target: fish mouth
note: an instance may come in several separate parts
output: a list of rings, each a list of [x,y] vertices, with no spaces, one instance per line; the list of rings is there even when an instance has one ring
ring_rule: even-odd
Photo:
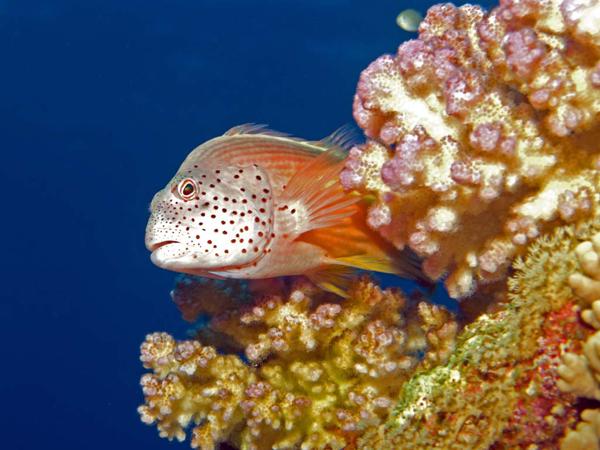
[[[165,240],[167,241],[163,241],[156,243],[152,244],[149,248],[150,251],[153,252],[165,246],[172,244],[179,243],[178,241],[172,240]]]

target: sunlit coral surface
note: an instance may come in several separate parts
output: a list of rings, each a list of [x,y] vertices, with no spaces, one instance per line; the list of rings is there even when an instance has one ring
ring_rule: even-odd
[[[455,315],[420,294],[407,295],[395,289],[382,289],[366,276],[355,279],[346,299],[321,291],[302,278],[251,284],[181,277],[171,295],[187,321],[202,319],[192,338],[179,341],[165,333],[149,334],[142,346],[142,362],[150,372],[141,377],[145,403],[138,409],[144,422],[156,425],[162,437],[184,440],[189,434],[193,448],[213,449],[224,443],[243,449],[600,449],[600,220],[598,216],[600,144],[600,4],[592,0],[510,1],[488,12],[470,4],[459,8],[449,4],[432,7],[420,27],[419,38],[402,44],[396,54],[379,57],[361,74],[354,103],[354,115],[368,140],[352,149],[340,178],[344,187],[374,198],[367,224],[400,249],[408,246],[423,259],[423,269],[431,278],[444,281],[451,296],[462,300],[460,312]]]
[[[458,8],[448,3],[432,7],[421,25],[418,39],[401,44],[396,55],[384,55],[373,62],[361,75],[354,103],[354,117],[370,139],[366,143],[353,149],[341,178],[344,186],[377,195],[377,204],[371,208],[369,223],[400,248],[408,245],[424,259],[424,271],[436,280],[448,273],[446,284],[452,296],[463,297],[473,293],[478,283],[504,278],[514,256],[522,254],[530,241],[560,223],[572,223],[595,214],[598,197],[598,140],[597,117],[600,106],[600,68],[598,61],[600,26],[596,1],[504,1],[488,14],[475,5]]]

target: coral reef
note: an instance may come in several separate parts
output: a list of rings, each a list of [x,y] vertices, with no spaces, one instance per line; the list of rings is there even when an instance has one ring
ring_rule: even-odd
[[[596,400],[600,400],[600,233],[593,235],[591,241],[582,242],[575,250],[583,273],[577,272],[570,276],[569,282],[574,291],[585,301],[588,308],[581,313],[582,320],[597,331],[589,336],[583,345],[581,353],[566,352],[563,356],[563,364],[557,369],[560,376],[558,387],[563,391],[582,397]],[[582,420],[574,431],[570,429],[562,443],[561,449],[565,450],[585,448],[589,449],[600,448],[600,409],[589,409],[582,412],[581,416]]]
[[[416,298],[408,299],[396,290],[382,290],[366,277],[355,282],[346,300],[322,292],[306,281],[296,280],[290,287],[271,286],[271,292],[240,303],[233,298],[216,305],[205,300],[240,292],[217,280],[180,279],[172,296],[188,310],[204,315],[208,308],[214,315],[193,340],[177,341],[166,333],[151,333],[142,346],[142,361],[152,372],[141,377],[146,403],[139,409],[143,422],[156,424],[162,437],[185,439],[187,427],[192,428],[191,446],[210,450],[223,441],[242,449],[311,448],[495,449],[516,448],[573,449],[598,447],[599,413],[590,403],[580,415],[577,397],[600,398],[600,347],[598,343],[600,316],[600,288],[600,221],[595,220],[576,226],[565,226],[533,241],[524,258],[518,258],[508,285],[507,303],[494,312],[483,314],[460,330],[455,319],[442,308]],[[224,342],[234,342],[245,357],[218,352]]]
[[[241,448],[265,449],[278,448],[343,448],[352,444],[366,429],[380,424],[386,419],[403,384],[414,370],[429,368],[446,361],[453,350],[457,325],[448,312],[439,306],[407,299],[397,291],[380,289],[365,277],[355,283],[345,301],[317,291],[309,283],[297,282],[288,296],[266,295],[246,307],[231,308],[235,301],[224,302],[219,313],[214,310],[215,304],[206,305],[206,297],[196,295],[182,302],[184,296],[201,292],[196,283],[206,290],[209,299],[218,296],[219,285],[193,279],[178,282],[173,298],[189,307],[196,301],[193,311],[204,313],[204,306],[211,308],[214,315],[207,327],[211,333],[201,332],[197,339],[177,342],[165,332],[148,335],[142,347],[142,362],[154,373],[144,375],[141,382],[147,403],[139,408],[144,423],[156,423],[162,437],[184,440],[186,427],[193,423],[192,446],[209,450],[225,440]],[[243,347],[249,366],[237,355],[221,355],[209,342],[219,343],[232,339]]]
[[[424,259],[423,269],[434,280],[448,274],[445,285],[455,299],[470,295],[479,284],[504,278],[514,257],[525,253],[528,242],[559,224],[576,223],[595,215],[598,201],[598,113],[600,109],[600,24],[595,18],[600,12],[597,1],[501,0],[500,6],[487,13],[477,6],[443,4],[432,7],[421,24],[419,38],[401,44],[396,55],[385,55],[376,60],[361,75],[354,102],[354,117],[370,140],[352,149],[341,177],[344,187],[375,195],[377,199],[369,213],[369,224],[399,248],[408,246]]]
[[[359,440],[359,448],[450,449],[557,448],[564,431],[576,423],[578,415],[574,393],[561,388],[563,383],[559,375],[563,370],[563,354],[578,353],[591,332],[579,318],[580,306],[569,282],[578,267],[577,245],[599,230],[595,222],[590,225],[561,227],[552,234],[538,239],[530,246],[526,258],[515,261],[515,272],[509,281],[509,302],[505,309],[481,316],[466,327],[457,339],[456,348],[446,364],[440,364],[432,370],[416,374],[404,385],[397,405],[386,424],[366,433]],[[589,425],[582,424],[585,433],[589,433]]]

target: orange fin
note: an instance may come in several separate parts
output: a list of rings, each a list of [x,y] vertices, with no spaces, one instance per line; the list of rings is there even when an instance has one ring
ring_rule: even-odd
[[[395,274],[398,270],[391,259],[383,258],[365,254],[363,255],[356,255],[336,258],[335,262],[340,265],[370,271]]]
[[[339,181],[339,175],[344,166],[343,159],[346,153],[339,147],[333,145],[330,149],[316,157],[299,171],[290,179],[282,198],[281,204],[300,211],[299,216],[303,218],[303,223],[299,223],[300,229],[294,231],[301,233],[320,228],[330,227],[339,223],[344,219],[353,215],[358,211],[355,204],[360,201],[360,197],[354,194],[345,192]]]
[[[409,250],[405,249],[400,251],[367,226],[365,217],[367,210],[365,203],[362,202],[356,205],[359,213],[346,218],[334,226],[309,231],[299,236],[297,240],[322,248],[326,256],[325,264],[342,265],[359,269],[395,274],[402,277],[414,279],[425,286],[432,283],[422,272],[420,259]]]
[[[396,258],[387,255],[383,256],[378,256],[366,254],[335,258],[336,263],[341,265],[363,270],[399,275],[404,278],[412,279],[427,287],[434,283],[422,272],[421,266],[421,262],[415,255],[405,251],[401,251]]]

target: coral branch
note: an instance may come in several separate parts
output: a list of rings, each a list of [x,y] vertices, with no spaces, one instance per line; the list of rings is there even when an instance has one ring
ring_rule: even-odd
[[[316,294],[309,284],[299,283],[286,299],[273,295],[261,297],[247,307],[225,311],[211,320],[208,327],[213,333],[201,332],[199,336],[205,341],[213,336],[218,344],[227,336],[245,348],[245,353],[252,366],[244,364],[238,356],[225,356],[196,340],[177,342],[167,334],[157,333],[148,336],[142,347],[142,362],[155,373],[144,375],[141,381],[147,403],[139,408],[144,422],[157,424],[161,436],[183,440],[187,426],[194,424],[192,446],[210,449],[220,442],[226,441],[244,448],[266,449],[277,448],[345,448],[369,427],[373,427],[385,420],[403,383],[414,370],[445,362],[453,349],[457,326],[451,315],[441,307],[408,301],[397,291],[380,289],[366,278],[354,284],[343,304],[328,294]],[[202,290],[193,290],[186,284],[176,289],[176,293],[202,295]],[[186,305],[203,305],[205,300],[191,298],[184,300]],[[214,292],[207,289],[206,296],[213,298]]]
[[[424,259],[424,272],[436,279],[448,273],[446,284],[453,297],[469,296],[480,283],[504,278],[514,257],[524,252],[528,242],[560,223],[577,223],[594,215],[599,198],[597,128],[600,109],[599,28],[593,19],[599,12],[598,2],[586,1],[502,0],[499,7],[487,13],[476,6],[443,4],[432,7],[420,27],[419,38],[402,44],[395,56],[385,55],[373,62],[361,75],[354,102],[354,117],[371,140],[352,149],[340,179],[346,188],[376,194],[378,201],[371,207],[369,225],[400,248],[408,245]]]

